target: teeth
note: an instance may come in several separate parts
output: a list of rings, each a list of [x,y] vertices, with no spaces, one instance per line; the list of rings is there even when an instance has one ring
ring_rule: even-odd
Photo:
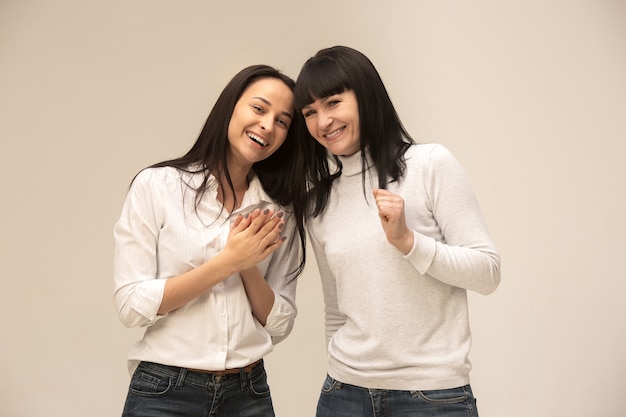
[[[247,136],[254,141],[258,143],[262,146],[267,146],[267,144],[263,139],[256,135],[252,133],[247,133]]]
[[[337,135],[341,132],[342,128],[340,128],[332,132],[325,135],[324,136],[324,137],[329,138],[333,137]]]

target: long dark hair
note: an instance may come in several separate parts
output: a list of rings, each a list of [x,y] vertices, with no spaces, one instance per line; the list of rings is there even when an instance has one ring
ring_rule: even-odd
[[[301,108],[317,100],[349,90],[355,93],[359,109],[361,158],[363,170],[363,184],[367,167],[366,148],[378,173],[378,188],[385,188],[389,182],[398,181],[403,174],[406,167],[404,155],[410,144],[415,143],[402,124],[379,74],[370,60],[360,52],[347,46],[335,46],[330,48],[323,49],[306,61],[301,70],[296,83],[295,94],[296,115],[302,119]],[[312,213],[315,217],[324,210],[328,202],[333,180],[341,175],[341,163],[337,157],[333,155],[337,168],[332,170],[329,164],[329,152],[305,131],[309,143],[302,148],[307,154],[308,169],[311,181],[313,209]]]
[[[236,195],[227,164],[228,136],[228,127],[236,104],[247,87],[256,81],[265,78],[272,78],[280,80],[294,92],[295,81],[271,66],[263,65],[254,65],[245,68],[235,75],[222,92],[215,103],[196,141],[189,151],[181,157],[156,163],[147,168],[164,167],[173,167],[183,172],[202,175],[202,180],[199,186],[194,188],[196,195],[195,203],[197,208],[208,188],[209,180],[213,173],[222,190],[226,189],[221,179],[226,178],[227,185],[234,197],[233,208],[237,206]],[[265,192],[280,205],[292,207],[301,246],[300,253],[300,262],[296,270],[292,273],[294,278],[301,274],[306,260],[306,236],[304,226],[307,190],[304,159],[304,153],[301,149],[302,140],[295,136],[297,131],[301,135],[303,131],[300,125],[304,122],[294,117],[284,143],[267,159],[254,163],[252,169],[259,179]]]

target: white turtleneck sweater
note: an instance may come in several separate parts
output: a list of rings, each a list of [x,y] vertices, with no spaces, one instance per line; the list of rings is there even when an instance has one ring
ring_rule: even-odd
[[[326,334],[328,343],[329,375],[342,382],[369,388],[407,390],[427,390],[452,388],[468,384],[471,365],[468,359],[471,343],[466,289],[486,294],[495,290],[500,280],[500,259],[488,233],[474,194],[463,170],[449,151],[439,144],[412,145],[406,154],[407,167],[402,181],[388,184],[388,190],[400,195],[404,200],[407,226],[414,232],[414,246],[406,257],[386,240],[372,192],[378,185],[374,167],[367,171],[364,194],[361,172],[361,153],[341,158],[343,173],[334,183],[328,207],[322,215],[308,220],[308,230],[320,272],[325,303]]]

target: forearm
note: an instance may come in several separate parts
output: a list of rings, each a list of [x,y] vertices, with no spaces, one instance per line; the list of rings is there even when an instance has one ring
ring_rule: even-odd
[[[166,285],[162,302],[157,314],[166,314],[186,304],[228,277],[238,272],[254,268],[256,264],[264,259],[282,245],[284,241],[280,236],[280,231],[284,224],[281,220],[281,216],[274,216],[274,211],[265,210],[261,215],[260,209],[256,209],[253,214],[245,218],[239,214],[232,224],[227,244],[219,254],[207,261],[199,267],[181,275],[169,279]],[[259,308],[259,315],[263,313],[263,303]],[[260,280],[264,280],[259,271]]]
[[[427,274],[440,281],[450,285],[474,291],[483,294],[489,294],[496,289],[500,281],[500,259],[496,250],[486,237],[484,243],[476,242],[470,245],[455,246],[436,241],[432,238],[415,233],[416,243],[411,252],[405,258],[422,274]]]
[[[258,321],[264,326],[266,325],[268,317],[271,311],[275,301],[275,294],[264,278],[260,271],[256,266],[242,271],[240,273],[247,296],[250,302],[253,314]]]
[[[237,268],[234,263],[228,259],[228,254],[220,253],[200,266],[180,275],[170,278],[166,282],[162,301],[158,311],[158,315],[163,315],[175,310],[195,299],[203,293],[237,272]]]

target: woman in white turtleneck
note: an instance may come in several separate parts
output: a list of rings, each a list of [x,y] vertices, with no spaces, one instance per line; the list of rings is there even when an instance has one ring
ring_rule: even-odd
[[[434,144],[415,144],[402,125],[374,66],[366,56],[351,48],[339,46],[321,50],[304,64],[296,84],[296,108],[304,117],[310,136],[309,156],[312,187],[310,197],[313,210],[306,223],[321,276],[324,296],[329,367],[318,404],[317,417],[410,416],[477,417],[476,402],[470,386],[468,356],[471,344],[466,290],[487,294],[495,290],[500,280],[500,258],[489,235],[470,184],[460,165],[445,147]]]

